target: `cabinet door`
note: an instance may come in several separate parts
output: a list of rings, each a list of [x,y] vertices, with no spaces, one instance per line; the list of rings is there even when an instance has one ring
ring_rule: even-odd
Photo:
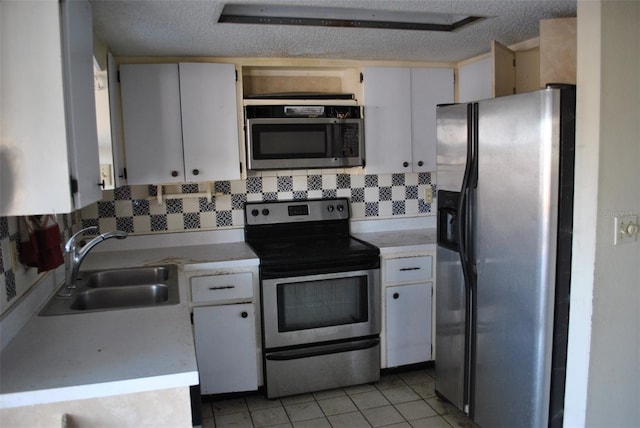
[[[199,307],[193,308],[196,355],[200,377],[201,390],[203,394],[223,393],[256,390],[258,386],[258,373],[257,350],[255,323],[255,313],[253,304],[234,304],[230,305]]]
[[[427,172],[436,170],[436,109],[438,104],[452,103],[454,99],[454,91],[453,70],[449,68],[411,68],[411,105],[412,125],[411,130],[412,152],[412,172]]]
[[[88,2],[62,1],[61,8],[65,83],[65,97],[68,137],[68,145],[71,173],[78,183],[77,193],[73,195],[74,201],[74,208],[78,209],[102,199],[102,189],[99,185],[100,179],[96,115],[93,63],[93,30],[91,6]]]
[[[121,89],[123,116],[124,141],[127,167],[128,184],[146,184],[180,182],[185,181],[182,148],[182,131],[178,64],[125,64],[120,66]]]
[[[493,61],[491,55],[484,58],[463,64],[458,66],[458,102],[463,103],[492,98],[493,96]]]
[[[411,171],[411,81],[409,68],[387,67],[368,67],[363,69],[364,77],[365,151],[367,173],[373,174],[382,173],[398,173]]]
[[[204,63],[179,63],[181,100],[185,171],[187,181],[208,181],[240,179],[237,103],[236,94],[235,68],[233,64]]]
[[[0,2],[2,21],[0,32],[2,47],[0,51],[0,124],[0,216],[10,216],[70,212],[101,199],[102,193],[98,184],[100,175],[99,171],[93,75],[92,17],[90,4],[86,1],[24,2]],[[78,193],[71,195],[70,176],[78,180]]]
[[[493,65],[493,97],[498,97],[512,95],[516,93],[516,81],[515,58],[515,52],[511,50],[507,47],[493,40],[491,46]]]
[[[387,287],[385,296],[386,322],[386,345],[387,367],[393,367],[427,361],[431,359],[431,297],[432,282],[408,285]]]
[[[114,184],[115,188],[123,186],[127,184],[125,172],[125,168],[124,147],[122,139],[122,132],[121,97],[118,85],[118,67],[110,51],[107,55],[108,84],[109,96],[109,103],[111,131]]]

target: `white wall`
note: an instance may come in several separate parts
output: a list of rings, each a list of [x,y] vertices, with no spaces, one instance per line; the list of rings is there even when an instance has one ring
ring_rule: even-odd
[[[576,181],[573,272],[565,415],[565,426],[622,427],[640,427],[640,248],[640,242],[613,247],[613,228],[615,215],[627,212],[640,215],[640,109],[640,1],[578,0],[578,41]]]

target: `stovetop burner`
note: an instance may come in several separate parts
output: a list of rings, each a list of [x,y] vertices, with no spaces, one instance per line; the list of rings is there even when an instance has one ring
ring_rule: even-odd
[[[247,203],[245,207],[245,240],[254,250],[260,259],[262,277],[268,277],[335,272],[359,269],[379,268],[379,251],[377,247],[349,235],[349,201],[345,198],[332,199],[283,202]]]

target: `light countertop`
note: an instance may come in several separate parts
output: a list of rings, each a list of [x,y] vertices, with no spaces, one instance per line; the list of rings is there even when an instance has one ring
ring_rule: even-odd
[[[374,232],[360,233],[354,233],[353,236],[370,243],[378,247],[382,255],[391,252],[416,252],[436,249],[436,228],[422,228],[420,229],[412,229]]]
[[[180,268],[180,301],[179,305],[107,311],[61,316],[33,317],[1,353],[0,380],[0,408],[21,406],[123,394],[194,385],[199,383],[184,271],[202,270],[257,265],[260,261],[245,242],[231,242],[208,245],[166,245],[156,248],[90,252],[80,270],[91,270],[162,264],[178,264]],[[356,237],[378,246],[383,255],[387,252],[431,250],[435,248],[436,238],[435,228],[354,233]]]
[[[34,316],[2,352],[0,372],[0,408],[12,407],[115,395],[195,385],[199,383],[187,293],[183,278],[186,264],[191,269],[206,269],[221,266],[239,266],[258,263],[256,256],[244,242],[222,244],[188,246],[183,247],[89,253],[80,270],[104,269],[121,267],[171,263],[180,264],[180,303],[176,305],[118,310],[46,317]]]

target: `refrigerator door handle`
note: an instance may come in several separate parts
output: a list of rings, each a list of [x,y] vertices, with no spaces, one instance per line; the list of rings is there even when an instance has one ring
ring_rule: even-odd
[[[473,284],[473,275],[470,267],[472,263],[470,259],[471,229],[472,225],[471,202],[471,186],[476,168],[477,126],[477,117],[478,103],[467,104],[467,153],[463,178],[457,210],[458,214],[457,230],[458,236],[458,250],[461,262],[461,269],[463,274],[465,290],[465,322],[464,389],[464,411],[473,417],[473,378],[471,368],[473,357],[473,349],[474,345],[472,340],[473,318],[474,318],[472,301],[474,297]]]
[[[467,209],[468,189],[473,159],[473,152],[472,154],[473,144],[472,139],[474,134],[473,131],[473,104],[468,104],[467,109],[467,153],[464,172],[457,209],[458,217],[457,227],[458,241],[458,251],[460,255],[464,275],[466,280],[467,276],[466,268],[468,263],[467,244],[467,217],[466,213]]]

